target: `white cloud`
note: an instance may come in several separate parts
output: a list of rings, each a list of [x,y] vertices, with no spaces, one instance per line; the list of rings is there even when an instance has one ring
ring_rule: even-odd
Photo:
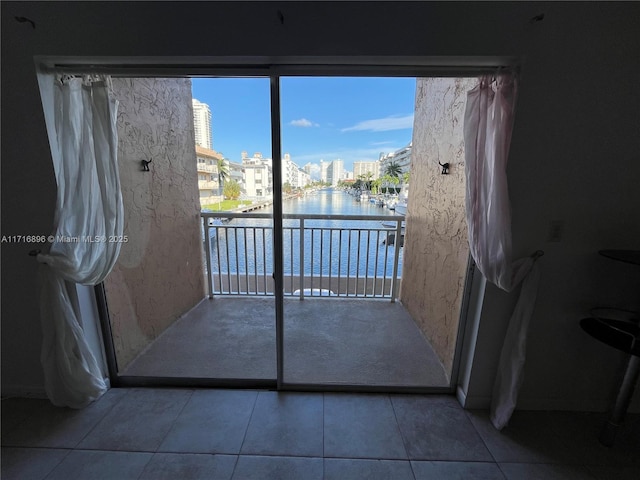
[[[320,125],[316,123],[309,120],[305,118],[302,118],[297,120],[292,120],[289,124],[296,127],[317,127]]]
[[[405,129],[413,128],[413,114],[403,116],[393,115],[388,117],[377,119],[366,120],[349,127],[341,129],[342,132],[353,131],[385,131]]]

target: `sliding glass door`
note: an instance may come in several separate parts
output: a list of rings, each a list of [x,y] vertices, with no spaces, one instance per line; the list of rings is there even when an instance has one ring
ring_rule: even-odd
[[[118,375],[131,380],[156,378],[161,383],[184,383],[190,380],[212,384],[275,385],[277,375],[274,294],[274,181],[271,136],[270,78],[115,78],[112,86],[119,101],[119,163],[125,211],[126,240],[115,268],[104,284]]]
[[[467,85],[456,79],[356,76],[280,76],[271,72],[261,77],[114,78],[114,90],[119,101],[119,156],[128,243],[123,246],[117,266],[104,284],[117,377],[127,384],[152,383],[361,390],[450,389],[466,266],[429,263],[442,254],[458,264],[469,253],[448,244],[459,239],[463,226],[464,180],[459,115]],[[440,303],[438,285],[452,286],[445,301]],[[451,166],[448,177],[441,177],[442,163]]]

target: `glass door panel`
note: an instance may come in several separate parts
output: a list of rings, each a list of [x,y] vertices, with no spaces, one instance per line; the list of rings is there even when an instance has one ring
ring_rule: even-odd
[[[130,78],[114,80],[114,89],[119,100],[119,161],[125,212],[125,234],[129,241],[123,245],[117,265],[104,284],[119,375],[129,377],[200,379],[255,383],[276,380],[275,315],[273,303],[273,182],[271,153],[270,78]],[[141,160],[149,162],[142,169]]]
[[[441,364],[419,327],[398,300],[403,268],[403,247],[416,87],[416,78],[284,77],[281,82],[281,119],[283,163],[284,340],[283,345],[283,384],[288,385],[318,385],[352,387],[428,387],[449,385]]]

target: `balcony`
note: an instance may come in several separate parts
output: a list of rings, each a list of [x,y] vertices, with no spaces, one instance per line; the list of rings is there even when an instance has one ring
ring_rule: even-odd
[[[211,190],[218,189],[218,183],[214,181],[200,180],[198,180],[198,189],[201,190]]]
[[[447,388],[448,375],[437,355],[404,307],[397,301],[402,269],[402,242],[395,242],[396,235],[402,235],[403,216],[374,216],[285,214],[283,219],[284,277],[283,381],[292,384],[330,385],[338,389],[351,385],[380,388]],[[267,384],[276,378],[276,322],[273,276],[273,224],[271,214],[217,212],[201,214],[209,297],[183,315],[120,373],[125,376],[210,378],[235,382],[241,379],[255,385]]]
[[[201,163],[197,163],[197,172],[212,173],[218,174],[217,173],[217,166],[215,165],[209,165]]]

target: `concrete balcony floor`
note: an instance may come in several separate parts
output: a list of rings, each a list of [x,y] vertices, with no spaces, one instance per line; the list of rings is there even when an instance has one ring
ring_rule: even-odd
[[[444,369],[433,349],[402,305],[388,300],[366,299],[307,298],[302,301],[296,298],[284,298],[284,382],[293,384],[358,385],[392,387],[447,387],[448,381]],[[275,303],[273,297],[217,297],[211,300],[206,299],[178,320],[122,371],[121,375],[140,376],[189,377],[231,379],[276,379]]]

